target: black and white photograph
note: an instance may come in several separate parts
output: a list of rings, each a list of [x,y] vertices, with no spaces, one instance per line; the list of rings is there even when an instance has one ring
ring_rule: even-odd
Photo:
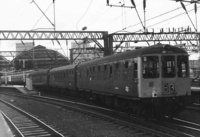
[[[200,0],[0,0],[0,137],[200,137]]]

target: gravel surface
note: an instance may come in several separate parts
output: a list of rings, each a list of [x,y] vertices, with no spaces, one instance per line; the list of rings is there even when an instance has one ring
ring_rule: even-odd
[[[80,113],[65,109],[55,106],[34,101],[29,99],[25,99],[16,97],[10,97],[2,95],[0,95],[0,98],[5,100],[12,104],[13,104],[34,115],[43,121],[49,124],[49,125],[53,125],[55,126],[57,130],[61,131],[65,136],[70,137],[131,137],[135,137],[135,134],[140,132],[129,129],[119,125],[106,121],[104,121],[101,119],[96,118],[85,115]],[[200,124],[200,113],[196,112],[192,112],[188,110],[184,110],[180,115],[179,118],[183,119]]]
[[[36,116],[43,121],[47,121],[48,125],[53,125],[65,135],[65,136],[70,137],[135,137],[137,132],[141,137],[143,135],[140,132],[129,129],[119,125],[106,121],[104,121],[101,119],[96,118],[84,115],[85,114],[80,114],[80,113],[65,109],[59,107],[46,104],[38,102],[32,100],[15,97],[10,97],[2,95],[1,94],[0,98],[5,100],[14,105]]]
[[[178,118],[186,120],[192,122],[200,124],[200,113],[198,112],[192,111],[190,110],[186,110],[181,113],[180,114],[178,117]]]

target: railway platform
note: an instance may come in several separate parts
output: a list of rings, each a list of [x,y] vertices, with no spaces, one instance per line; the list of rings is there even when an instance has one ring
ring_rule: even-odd
[[[193,102],[197,104],[200,104],[200,87],[198,86],[199,87],[195,86],[192,86],[191,89],[192,92],[191,93]]]
[[[8,125],[3,116],[1,110],[0,113],[0,137],[13,137],[13,134]]]
[[[17,89],[18,91],[23,93],[24,94],[31,95],[38,94],[38,92],[34,90],[28,90],[26,87],[18,85],[6,85],[8,86],[4,85],[2,85],[1,84],[0,89],[6,88]]]

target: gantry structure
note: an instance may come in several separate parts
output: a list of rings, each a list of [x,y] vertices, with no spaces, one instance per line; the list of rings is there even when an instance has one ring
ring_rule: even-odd
[[[118,33],[110,34],[109,35],[107,31],[1,31],[0,29],[0,40],[52,40],[82,40],[86,39],[91,40],[99,46],[100,50],[104,51],[104,56],[110,55],[113,54],[114,49],[113,45],[114,41],[119,43],[118,49],[120,47],[123,42],[136,42],[134,43],[143,42],[153,42],[174,41],[196,41],[200,42],[200,32],[157,32],[159,33],[154,32],[134,33]],[[17,53],[14,51],[3,51],[2,50],[1,55],[9,56],[13,56]],[[103,41],[104,42],[99,42],[99,41]]]

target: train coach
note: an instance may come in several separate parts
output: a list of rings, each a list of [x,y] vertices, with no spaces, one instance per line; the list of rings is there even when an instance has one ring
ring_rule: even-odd
[[[42,69],[44,70],[35,71],[30,73],[29,76],[29,77],[32,81],[32,85],[35,89],[42,90],[46,90],[48,87],[48,72],[51,70],[49,69]]]
[[[188,55],[186,51],[177,47],[163,44],[159,44],[152,46],[105,57],[85,62],[77,65],[71,65],[50,69],[43,72],[34,72],[35,77],[40,77],[40,80],[33,80],[33,85],[40,81],[40,87],[47,87],[55,92],[66,92],[67,94],[71,93],[86,99],[90,99],[110,107],[112,107],[140,115],[164,116],[165,115],[172,116],[178,114],[185,105],[185,100],[191,93],[190,84]]]
[[[18,72],[20,73],[7,74],[3,76],[1,76],[1,84],[12,85],[25,85],[26,81],[25,82],[26,76],[28,73],[24,72]]]
[[[93,93],[94,98],[101,102],[103,102],[110,106],[123,109],[125,108],[139,115],[143,113],[148,114],[153,112],[157,113],[159,112],[165,115],[172,115],[176,114],[179,109],[184,106],[184,98],[191,94],[190,84],[189,69],[188,56],[187,52],[182,49],[173,46],[167,45],[163,45],[159,44],[157,45],[148,47],[127,52],[98,59],[86,62],[81,64],[77,66],[77,85],[78,89],[89,91]],[[151,110],[147,109],[151,108]]]
[[[49,74],[49,87],[51,88],[64,90],[62,89],[69,89],[76,90],[77,88],[76,83],[77,83],[76,79],[77,79],[76,73],[76,69],[77,65],[67,65],[69,66],[64,66],[56,68],[54,68],[50,70],[48,76]]]

